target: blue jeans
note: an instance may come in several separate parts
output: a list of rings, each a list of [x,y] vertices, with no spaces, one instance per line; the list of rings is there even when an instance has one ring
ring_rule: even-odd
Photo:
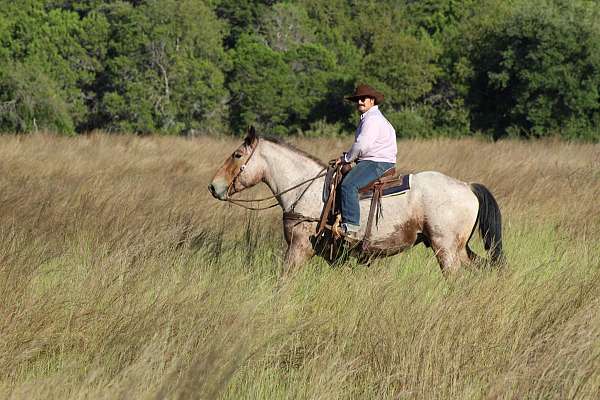
[[[358,163],[344,178],[341,185],[341,198],[342,222],[354,225],[360,225],[360,210],[358,194],[358,190],[374,180],[382,176],[387,169],[394,167],[395,163],[379,162],[364,160]]]

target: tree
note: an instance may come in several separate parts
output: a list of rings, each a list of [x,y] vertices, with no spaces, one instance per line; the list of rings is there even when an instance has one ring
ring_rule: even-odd
[[[268,12],[269,6],[274,4],[277,0],[215,0],[215,10],[218,17],[223,20],[227,21],[230,27],[230,31],[224,39],[224,43],[227,49],[233,48],[237,46],[237,41],[241,36],[251,34],[258,34],[258,28],[260,17]]]
[[[137,7],[124,3],[117,3],[105,6],[101,9],[111,23],[111,39],[105,73],[97,80],[97,88],[102,99],[96,121],[106,121],[103,127],[108,130],[148,132],[158,130],[168,133],[177,133],[192,128],[201,128],[207,132],[220,130],[228,117],[226,106],[228,95],[224,86],[224,73],[229,67],[229,60],[221,45],[227,28],[205,4],[190,0],[151,0]]]
[[[292,73],[282,54],[273,50],[265,44],[261,38],[254,35],[243,35],[239,39],[233,55],[233,69],[230,76],[229,87],[232,97],[231,103],[232,111],[232,128],[236,131],[241,131],[250,124],[256,125],[260,131],[269,131],[273,133],[285,134],[287,130],[285,124],[288,117],[289,99],[293,96]]]
[[[268,45],[275,51],[285,51],[290,50],[300,45],[314,42],[315,36],[315,29],[306,11],[302,6],[290,3],[277,3],[264,14],[260,19],[259,32],[265,38]]]
[[[477,29],[465,31],[464,38],[458,45],[462,50],[463,60],[455,69],[463,72],[466,91],[465,96],[472,113],[472,123],[475,128],[491,132],[496,138],[507,134],[523,136],[543,136],[558,134],[568,137],[598,137],[598,124],[600,116],[600,8],[597,3],[576,1],[546,0],[519,1],[511,8],[501,8],[492,15],[484,11],[476,17],[472,26]]]
[[[99,65],[86,47],[82,38],[86,36],[83,28],[90,25],[81,21],[78,14],[63,9],[53,9],[46,11],[43,1],[25,0],[17,5],[7,1],[0,10],[3,48],[5,49],[2,53],[3,63],[0,67],[3,71],[1,84],[6,88],[4,103],[15,103],[14,112],[24,112],[24,114],[4,120],[4,129],[29,129],[33,127],[58,129],[63,132],[72,133],[75,127],[85,120],[87,112],[85,102],[86,96],[82,88],[93,80]],[[51,99],[36,99],[37,94],[46,93],[52,88]],[[35,99],[36,107],[20,103],[26,99]],[[14,126],[6,125],[8,121],[22,121]],[[25,69],[21,74],[13,71],[16,67]],[[41,107],[44,102],[60,106]],[[60,115],[53,116],[47,113],[56,110]],[[18,79],[29,79],[29,82],[19,82]],[[36,87],[32,82],[39,82],[40,88]],[[47,112],[37,113],[41,108]]]
[[[408,17],[411,25],[420,30],[424,30],[433,38],[442,44],[448,36],[452,36],[456,31],[461,23],[469,14],[473,10],[476,0],[421,0],[419,1],[405,0]]]
[[[357,18],[361,26],[360,33],[355,42],[364,49],[365,55],[362,61],[358,80],[371,84],[386,95],[383,107],[387,116],[395,127],[399,136],[413,136],[429,135],[433,128],[433,124],[429,117],[431,112],[430,107],[423,103],[423,99],[432,89],[441,72],[437,64],[440,53],[439,45],[433,41],[426,32],[418,31],[410,24],[406,6],[396,2],[378,2],[370,1],[357,11]]]
[[[285,53],[284,57],[292,73],[291,82],[293,89],[288,104],[289,109],[286,126],[301,130],[308,129],[311,123],[321,120],[336,122],[343,120],[345,112],[343,101],[343,93],[339,92],[340,85],[344,89],[344,76],[337,68],[337,61],[335,55],[319,44],[305,44]]]
[[[1,65],[0,70],[0,131],[24,133],[29,132],[35,132],[39,130],[47,130],[52,132],[73,133],[74,127],[69,105],[66,101],[64,96],[59,95],[61,91],[56,82],[52,79],[40,68],[35,65],[9,62]]]

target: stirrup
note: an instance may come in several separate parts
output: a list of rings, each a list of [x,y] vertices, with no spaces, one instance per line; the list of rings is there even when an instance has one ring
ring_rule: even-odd
[[[340,215],[338,215],[334,224],[333,225],[331,230],[334,238],[337,240],[342,239],[346,241],[352,245],[358,244],[362,240],[355,236],[359,233],[355,232],[349,234],[346,230],[342,228]]]
[[[344,237],[346,232],[342,229],[341,224],[341,216],[339,213],[336,217],[335,222],[332,224],[331,229],[332,234],[335,239],[340,239]]]

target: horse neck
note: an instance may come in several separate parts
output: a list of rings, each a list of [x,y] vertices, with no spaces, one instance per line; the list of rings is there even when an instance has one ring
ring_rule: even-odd
[[[294,211],[309,214],[319,214],[322,203],[321,196],[324,178],[322,177],[283,194],[278,194],[300,183],[314,178],[324,171],[325,167],[309,157],[301,153],[282,145],[264,140],[261,152],[265,165],[263,180],[274,194],[284,211],[291,211],[292,206]]]

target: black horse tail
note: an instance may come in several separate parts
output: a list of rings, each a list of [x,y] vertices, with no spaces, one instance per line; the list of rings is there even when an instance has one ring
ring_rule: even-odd
[[[480,233],[483,240],[485,250],[490,254],[492,265],[501,265],[504,261],[504,257],[502,247],[502,236],[501,213],[497,202],[491,193],[484,185],[476,183],[470,183],[471,189],[479,201],[478,220]]]

